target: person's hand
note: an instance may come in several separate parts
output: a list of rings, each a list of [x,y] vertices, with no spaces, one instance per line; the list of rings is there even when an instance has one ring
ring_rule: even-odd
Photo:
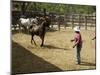
[[[73,49],[75,46],[77,45],[73,45]]]
[[[70,40],[72,42],[75,40]]]

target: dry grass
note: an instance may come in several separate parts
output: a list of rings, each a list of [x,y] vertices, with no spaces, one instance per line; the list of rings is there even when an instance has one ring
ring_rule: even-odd
[[[81,53],[81,58],[82,62],[81,65],[77,65],[76,62],[76,49],[73,49],[72,46],[74,44],[69,41],[73,38],[74,33],[73,30],[69,29],[63,30],[62,28],[61,31],[47,32],[45,38],[44,44],[45,46],[41,48],[40,45],[41,40],[40,39],[39,37],[35,36],[35,41],[36,39],[37,46],[31,45],[30,40],[30,35],[25,34],[21,33],[17,33],[12,35],[12,67],[13,72],[17,73],[21,73],[38,72],[45,72],[58,71],[75,70],[93,69],[95,69],[96,68],[95,63],[95,40],[90,40],[93,38],[94,30],[90,30],[84,31],[86,30],[81,30],[81,32],[83,40],[83,47]],[[29,52],[27,55],[25,51]]]

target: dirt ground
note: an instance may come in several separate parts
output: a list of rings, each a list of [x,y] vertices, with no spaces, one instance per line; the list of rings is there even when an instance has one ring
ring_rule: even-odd
[[[45,46],[41,48],[40,46],[41,42],[40,38],[36,36],[34,38],[37,44],[37,46],[33,45],[32,46],[30,42],[31,36],[26,34],[20,33],[16,33],[12,34],[12,67],[12,72],[15,73],[29,73],[46,72],[55,72],[62,71],[79,70],[96,69],[96,64],[95,53],[96,53],[95,46],[95,40],[91,40],[94,36],[94,30],[87,30],[87,31],[83,29],[82,31],[81,29],[81,33],[83,41],[83,47],[81,51],[81,59],[82,63],[79,65],[76,64],[76,50],[77,49],[73,48],[72,49],[73,43],[69,41],[72,39],[74,35],[74,31],[71,29],[67,28],[66,30],[62,28],[61,31],[55,31],[47,32],[45,38],[44,45]]]

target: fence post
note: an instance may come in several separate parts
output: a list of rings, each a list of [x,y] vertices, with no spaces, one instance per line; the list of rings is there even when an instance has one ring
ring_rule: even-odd
[[[58,30],[60,31],[61,22],[62,20],[61,21],[61,16],[59,16],[58,19]]]
[[[85,16],[85,30],[87,30],[87,16]]]
[[[16,25],[14,23],[13,27],[15,31],[16,29]]]
[[[95,15],[95,34],[96,32],[96,13]]]
[[[51,22],[51,28],[53,28],[53,22]]]
[[[79,13],[79,26],[81,29],[81,15]]]
[[[67,23],[66,18],[66,14],[64,17],[64,27],[66,30],[66,25]]]
[[[92,14],[91,19],[91,30],[93,27],[93,22],[94,24],[93,20],[94,22],[93,18],[94,16]]]
[[[72,15],[72,30],[74,27],[74,15]]]
[[[53,18],[54,19],[53,14],[52,13],[51,18],[51,28],[53,28],[54,22]]]
[[[60,17],[59,15],[57,19],[58,27],[59,32],[60,30],[60,25],[59,20],[60,22]]]

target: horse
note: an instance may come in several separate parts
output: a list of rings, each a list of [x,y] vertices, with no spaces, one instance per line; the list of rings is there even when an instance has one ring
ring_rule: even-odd
[[[39,25],[34,24],[29,27],[29,31],[31,34],[31,44],[33,44],[33,41],[36,46],[36,43],[34,39],[34,35],[35,35],[39,36],[42,41],[41,46],[41,48],[44,44],[44,39],[46,31],[46,27],[50,25],[50,23],[48,19],[50,18],[47,17],[43,18],[43,17],[40,18],[41,24]]]
[[[19,21],[19,29],[20,31],[22,26],[26,32],[27,30],[28,32],[29,27],[33,24],[38,24],[38,22],[37,18],[20,18]]]

